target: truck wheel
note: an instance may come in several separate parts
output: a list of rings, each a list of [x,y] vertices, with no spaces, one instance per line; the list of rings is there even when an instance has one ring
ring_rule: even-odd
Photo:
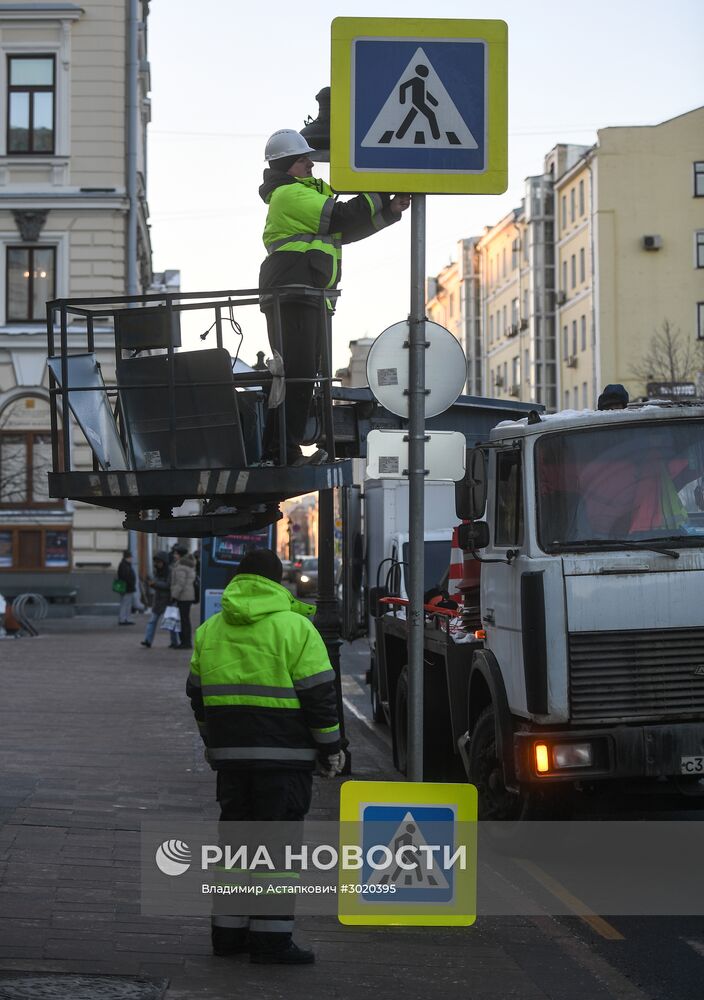
[[[408,727],[408,670],[405,665],[398,678],[392,722],[393,730],[394,763],[399,772],[403,775],[407,775]]]
[[[525,803],[521,797],[508,790],[504,785],[502,768],[497,751],[495,731],[495,717],[493,707],[488,705],[478,717],[473,728],[469,745],[468,763],[469,779],[477,787],[478,793],[479,820],[502,820],[515,821],[523,817]]]
[[[370,663],[370,694],[372,717],[373,721],[379,723],[386,723],[386,718],[380,698],[378,688],[378,672],[374,657],[372,657]]]
[[[477,786],[479,819],[512,823],[529,820],[565,820],[570,818],[573,808],[573,793],[571,788],[563,785],[540,789],[534,788],[517,794],[507,789],[504,783],[502,765],[497,752],[495,729],[495,716],[493,706],[486,707],[476,721],[471,737],[468,756],[470,781]],[[504,833],[509,834],[508,826]]]

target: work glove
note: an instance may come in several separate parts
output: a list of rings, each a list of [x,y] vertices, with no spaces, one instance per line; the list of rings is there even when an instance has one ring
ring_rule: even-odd
[[[333,778],[341,774],[344,768],[346,760],[344,750],[340,750],[333,754],[319,756],[317,763],[316,773],[323,778]]]

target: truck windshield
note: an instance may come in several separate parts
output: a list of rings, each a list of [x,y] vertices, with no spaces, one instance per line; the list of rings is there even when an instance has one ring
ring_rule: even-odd
[[[648,549],[648,543],[666,542],[670,546],[704,545],[704,423],[699,420],[616,426],[546,435],[536,443],[535,461],[538,510],[538,535],[541,547],[547,551],[609,547],[635,548],[637,543]]]

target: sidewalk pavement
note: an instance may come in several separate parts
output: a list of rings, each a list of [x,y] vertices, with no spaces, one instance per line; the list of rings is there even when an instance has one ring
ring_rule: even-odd
[[[189,653],[167,649],[168,635],[160,631],[153,649],[140,647],[144,618],[133,628],[118,628],[114,619],[91,618],[43,623],[39,639],[0,640],[0,666],[3,682],[0,716],[0,996],[3,970],[150,976],[169,980],[166,1000],[223,1000],[238,997],[343,1000],[368,994],[412,1000],[520,997],[524,1000],[595,1000],[612,995],[558,946],[560,933],[547,932],[531,919],[481,920],[469,929],[345,928],[330,916],[300,918],[296,927],[296,941],[316,948],[317,964],[302,968],[253,966],[244,958],[212,958],[208,920],[201,918],[140,916],[139,822],[189,813],[196,820],[217,817],[214,774],[207,767],[185,693]],[[354,778],[371,780],[396,778],[383,740],[353,715],[346,720],[354,752]],[[317,819],[337,819],[339,782],[316,780],[312,814]]]

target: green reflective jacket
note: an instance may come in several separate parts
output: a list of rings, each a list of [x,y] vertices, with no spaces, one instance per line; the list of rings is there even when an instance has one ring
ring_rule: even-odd
[[[222,611],[205,621],[196,632],[187,690],[213,768],[238,768],[255,765],[266,766],[312,767],[318,752],[333,753],[340,747],[333,671],[321,636],[306,616],[313,608],[295,600],[284,587],[260,576],[241,573],[232,580],[222,596]]]
[[[334,288],[341,278],[341,245],[364,238],[398,221],[399,217],[390,210],[390,196],[386,194],[362,194],[342,203],[327,183],[319,178],[295,178],[286,173],[267,168],[259,192],[268,207],[263,239],[268,254],[260,269],[260,289],[294,285],[323,289]]]

